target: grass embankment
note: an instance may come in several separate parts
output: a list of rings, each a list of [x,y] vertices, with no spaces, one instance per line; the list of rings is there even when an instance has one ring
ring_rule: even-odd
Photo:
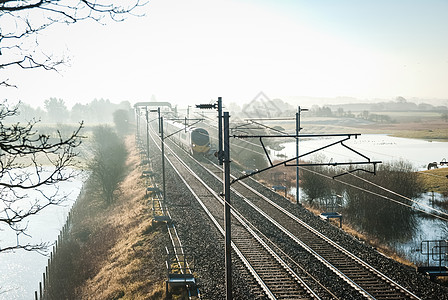
[[[397,137],[409,138],[416,139],[422,139],[430,141],[435,141],[448,142],[448,122],[436,121],[430,121],[426,121],[418,122],[407,122],[388,124],[378,124],[362,127],[367,130],[367,128],[376,130],[376,133],[385,133]]]
[[[159,299],[164,297],[165,264],[162,250],[164,245],[165,227],[161,226],[151,226],[151,217],[145,197],[145,183],[141,177],[142,171],[138,166],[141,162],[136,152],[133,138],[129,137],[125,142],[130,153],[127,162],[128,174],[121,184],[113,204],[107,205],[92,190],[87,184],[82,196],[77,202],[73,210],[72,225],[70,236],[58,254],[62,261],[58,265],[60,274],[55,274],[58,280],[66,283],[54,282],[55,289],[61,292],[65,290],[65,297],[55,297],[61,299]]]
[[[448,168],[439,168],[437,169],[433,169],[419,172],[419,179],[422,183],[425,190],[429,192],[433,192],[432,191],[448,196]]]

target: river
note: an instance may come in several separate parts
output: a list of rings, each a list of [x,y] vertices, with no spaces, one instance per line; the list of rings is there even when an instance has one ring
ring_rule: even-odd
[[[27,299],[34,299],[34,291],[37,291],[48,261],[48,256],[43,255],[33,251],[17,250],[13,252],[0,253],[0,299],[16,300]],[[46,242],[53,244],[57,239],[59,232],[65,223],[69,211],[79,195],[82,184],[82,180],[72,180],[69,182],[63,182],[59,183],[60,192],[68,194],[67,200],[61,206],[49,206],[36,215],[30,217],[28,221],[28,228],[27,232],[31,237],[21,237],[21,243],[35,243]],[[0,226],[0,243],[12,245],[16,238],[15,234],[6,228]]]

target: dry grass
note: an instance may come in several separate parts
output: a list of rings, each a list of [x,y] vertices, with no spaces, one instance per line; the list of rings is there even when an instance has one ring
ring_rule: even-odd
[[[448,122],[444,122],[435,120],[437,121],[412,122],[389,124],[378,124],[363,126],[360,127],[363,129],[369,129],[373,130],[377,133],[385,133],[394,136],[398,137],[420,139],[440,141],[448,141]]]
[[[392,136],[405,138],[422,139],[430,141],[434,141],[447,142],[448,140],[447,128],[442,128],[444,129],[427,129],[413,130],[409,130],[393,131]]]
[[[140,177],[142,170],[135,167],[139,165],[139,157],[135,150],[132,138],[127,138],[126,143],[130,153],[127,164],[130,170],[129,174],[121,184],[119,192],[113,205],[104,209],[103,213],[96,215],[94,219],[96,229],[87,242],[88,246],[91,250],[91,259],[89,263],[92,269],[90,278],[80,287],[78,294],[83,299],[159,299],[164,297],[164,273],[163,266],[157,265],[156,260],[163,261],[163,256],[154,257],[157,250],[152,248],[153,242],[161,233],[163,227],[155,228],[151,227],[151,217],[147,211],[147,204],[145,198],[144,180]],[[90,253],[83,253],[84,257]]]

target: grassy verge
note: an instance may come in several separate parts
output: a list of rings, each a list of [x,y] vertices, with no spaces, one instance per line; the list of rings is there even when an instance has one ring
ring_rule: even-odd
[[[58,252],[57,270],[53,271],[53,279],[51,284],[54,289],[53,296],[49,299],[159,299],[165,297],[164,284],[166,278],[164,257],[162,249],[165,242],[165,226],[151,226],[151,217],[145,197],[145,191],[144,182],[140,175],[142,171],[138,166],[140,162],[133,143],[133,138],[129,137],[126,142],[130,154],[127,162],[128,174],[122,183],[113,204],[106,206],[87,183],[82,196],[77,202],[73,210],[72,225],[70,236]]]

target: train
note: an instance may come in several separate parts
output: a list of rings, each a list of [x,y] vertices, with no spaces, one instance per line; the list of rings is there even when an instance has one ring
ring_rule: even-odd
[[[207,130],[199,127],[187,126],[183,123],[170,120],[164,121],[165,136],[173,135],[170,137],[185,150],[194,156],[209,155],[211,150],[211,146],[209,134]]]

